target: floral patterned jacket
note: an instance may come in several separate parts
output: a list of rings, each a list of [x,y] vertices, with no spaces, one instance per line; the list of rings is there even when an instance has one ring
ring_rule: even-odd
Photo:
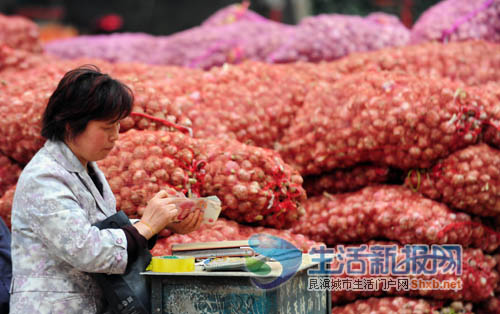
[[[103,174],[93,161],[87,165],[93,167],[103,186],[103,194],[101,195],[86,170],[66,144],[62,142],[47,141],[43,148],[37,153],[24,169],[19,179],[14,197],[12,209],[12,246],[13,276],[11,286],[10,314],[58,313],[103,313],[103,302],[101,290],[88,272],[96,272],[114,274],[124,274],[127,262],[127,242],[124,232],[120,229],[109,229],[101,230],[91,225],[108,217],[116,212],[116,200]]]

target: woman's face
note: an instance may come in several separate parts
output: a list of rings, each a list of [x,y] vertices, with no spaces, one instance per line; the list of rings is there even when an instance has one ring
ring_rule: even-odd
[[[120,126],[119,121],[113,123],[112,121],[100,121],[92,120],[87,125],[86,129],[80,134],[74,138],[66,141],[66,143],[86,168],[88,161],[96,161],[104,159],[107,156],[114,146],[115,142],[118,138]]]

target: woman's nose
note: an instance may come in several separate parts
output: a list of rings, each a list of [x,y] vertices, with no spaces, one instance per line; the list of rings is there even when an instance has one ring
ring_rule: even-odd
[[[113,131],[110,136],[110,141],[114,141],[113,142],[117,140],[119,136],[120,124],[116,124],[118,125],[113,129]]]

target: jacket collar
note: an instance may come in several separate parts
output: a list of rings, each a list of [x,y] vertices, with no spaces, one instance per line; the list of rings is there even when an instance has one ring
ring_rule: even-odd
[[[67,170],[70,172],[75,172],[79,173],[86,172],[86,170],[82,164],[76,156],[66,144],[62,141],[54,141],[48,140],[44,146],[47,150],[56,160],[60,164]]]
[[[60,141],[50,141],[50,140],[45,143],[45,148],[55,159],[58,163],[64,167],[67,171],[76,173],[80,179],[93,196],[98,206],[107,217],[115,212],[114,198],[104,175],[100,170],[95,162],[89,162],[87,167],[93,167],[99,179],[103,185],[103,196],[98,190],[89,175],[87,171],[76,156],[64,142]]]

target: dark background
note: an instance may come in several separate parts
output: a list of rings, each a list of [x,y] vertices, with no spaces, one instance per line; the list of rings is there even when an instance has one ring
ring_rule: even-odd
[[[118,31],[123,32],[143,32],[158,35],[167,35],[198,25],[209,16],[219,9],[228,5],[242,2],[235,0],[90,0],[85,1],[67,0],[0,0],[0,12],[6,14],[16,14],[26,16],[40,23],[51,22],[57,22],[75,27],[80,33],[98,33],[104,31],[96,26],[99,18],[109,14],[116,14],[122,17],[123,24]],[[423,11],[439,1],[435,0],[308,0],[312,15],[328,13],[354,14],[363,16],[375,11],[381,11],[398,15],[407,26],[411,25]],[[251,9],[266,17],[290,24],[294,24],[298,22],[295,17],[294,7],[291,0],[282,0],[286,5],[276,14],[276,8],[272,8],[269,0],[253,0],[250,5]]]

